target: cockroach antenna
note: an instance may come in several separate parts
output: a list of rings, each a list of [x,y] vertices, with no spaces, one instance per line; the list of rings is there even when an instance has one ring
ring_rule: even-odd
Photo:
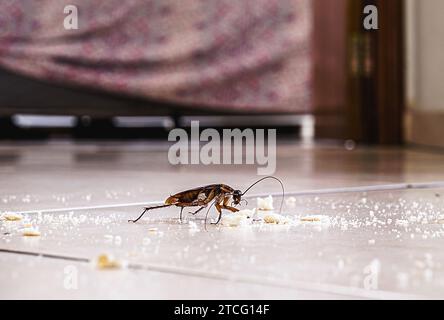
[[[241,195],[244,196],[252,187],[266,179],[273,179],[279,182],[281,186],[282,190],[282,196],[280,208],[279,213],[281,213],[283,205],[285,195],[284,186],[281,180],[276,177],[272,176],[267,176],[258,180],[248,187]]]

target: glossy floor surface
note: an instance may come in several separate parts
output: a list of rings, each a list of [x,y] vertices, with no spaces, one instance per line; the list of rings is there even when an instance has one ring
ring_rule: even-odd
[[[277,147],[277,174],[283,181],[287,192],[282,215],[286,217],[285,224],[270,224],[260,221],[234,226],[204,224],[205,212],[195,216],[185,213],[182,223],[178,219],[179,208],[169,208],[151,212],[135,225],[126,221],[139,215],[143,203],[154,204],[162,201],[171,194],[189,188],[212,183],[225,183],[243,190],[258,178],[255,165],[219,166],[188,165],[174,166],[168,163],[166,145],[137,143],[76,144],[68,142],[53,142],[45,144],[6,144],[0,145],[0,279],[0,298],[72,298],[289,299],[444,298],[444,182],[444,153],[410,148],[345,148],[339,145],[300,145],[282,144]],[[251,209],[256,206],[255,194],[280,194],[279,184],[269,179],[252,190],[246,207]],[[117,268],[99,268],[115,266],[98,259],[103,255],[115,260]],[[22,220],[12,221],[13,213],[19,213]],[[23,236],[38,229],[40,236]],[[273,201],[277,209],[281,199],[276,195]],[[211,210],[210,219],[216,218]]]

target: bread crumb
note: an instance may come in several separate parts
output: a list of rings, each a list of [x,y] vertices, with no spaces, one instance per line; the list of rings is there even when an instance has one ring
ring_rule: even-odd
[[[121,264],[112,256],[105,254],[101,254],[103,255],[99,255],[96,261],[96,268],[104,270],[117,269],[121,268]]]
[[[285,224],[289,223],[289,219],[281,215],[277,214],[268,214],[263,217],[264,222],[268,224]]]
[[[222,225],[232,227],[236,227],[242,224],[246,224],[245,223],[246,218],[242,216],[233,214],[229,214],[231,215],[227,215],[223,216],[221,221]]]
[[[248,218],[252,218],[255,215],[256,209],[251,209],[253,210],[248,209],[245,209],[241,210],[233,214],[244,216]]]
[[[320,217],[314,216],[305,216],[307,217],[303,217],[299,220],[302,222],[319,222],[321,221]]]
[[[292,196],[290,197],[288,197],[285,201],[286,205],[290,206],[294,206],[296,202],[296,198]]]
[[[269,211],[274,210],[273,203],[273,199],[271,195],[266,198],[257,198],[257,206],[258,210]]]
[[[13,213],[7,213],[3,215],[3,219],[6,221],[19,221],[23,219],[23,216],[19,214]]]
[[[157,232],[158,230],[158,228],[152,227],[153,228],[149,228],[148,231],[151,232]]]
[[[235,227],[248,224],[251,220],[255,213],[255,210],[244,209],[237,212],[236,213],[226,214],[222,216],[221,223],[222,225],[231,227]]]
[[[23,233],[22,231],[23,236],[33,237],[37,237],[41,235],[41,234],[37,229],[30,227],[23,229]]]

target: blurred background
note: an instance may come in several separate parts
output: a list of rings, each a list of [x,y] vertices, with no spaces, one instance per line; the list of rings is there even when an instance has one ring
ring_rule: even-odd
[[[412,144],[442,147],[444,109],[442,92],[444,62],[441,54],[444,44],[441,35],[444,4],[441,0],[290,0],[200,1],[157,0],[105,1],[78,0],[66,2],[55,0],[28,1],[2,0],[0,7],[0,140],[53,138],[96,139],[165,139],[170,128],[187,127],[192,119],[201,120],[201,127],[278,127],[278,134],[293,139],[325,139],[346,140],[375,145],[393,145]],[[364,7],[373,4],[378,8],[378,30],[364,30]],[[66,28],[66,19],[71,19],[73,12],[65,9],[68,4],[78,8],[78,28]]]

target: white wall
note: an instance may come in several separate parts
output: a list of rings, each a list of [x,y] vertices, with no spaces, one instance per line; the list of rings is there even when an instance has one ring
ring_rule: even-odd
[[[406,38],[407,60],[407,100],[409,107],[415,110],[428,111],[444,111],[444,0],[407,0],[406,17],[406,25],[407,33]]]

